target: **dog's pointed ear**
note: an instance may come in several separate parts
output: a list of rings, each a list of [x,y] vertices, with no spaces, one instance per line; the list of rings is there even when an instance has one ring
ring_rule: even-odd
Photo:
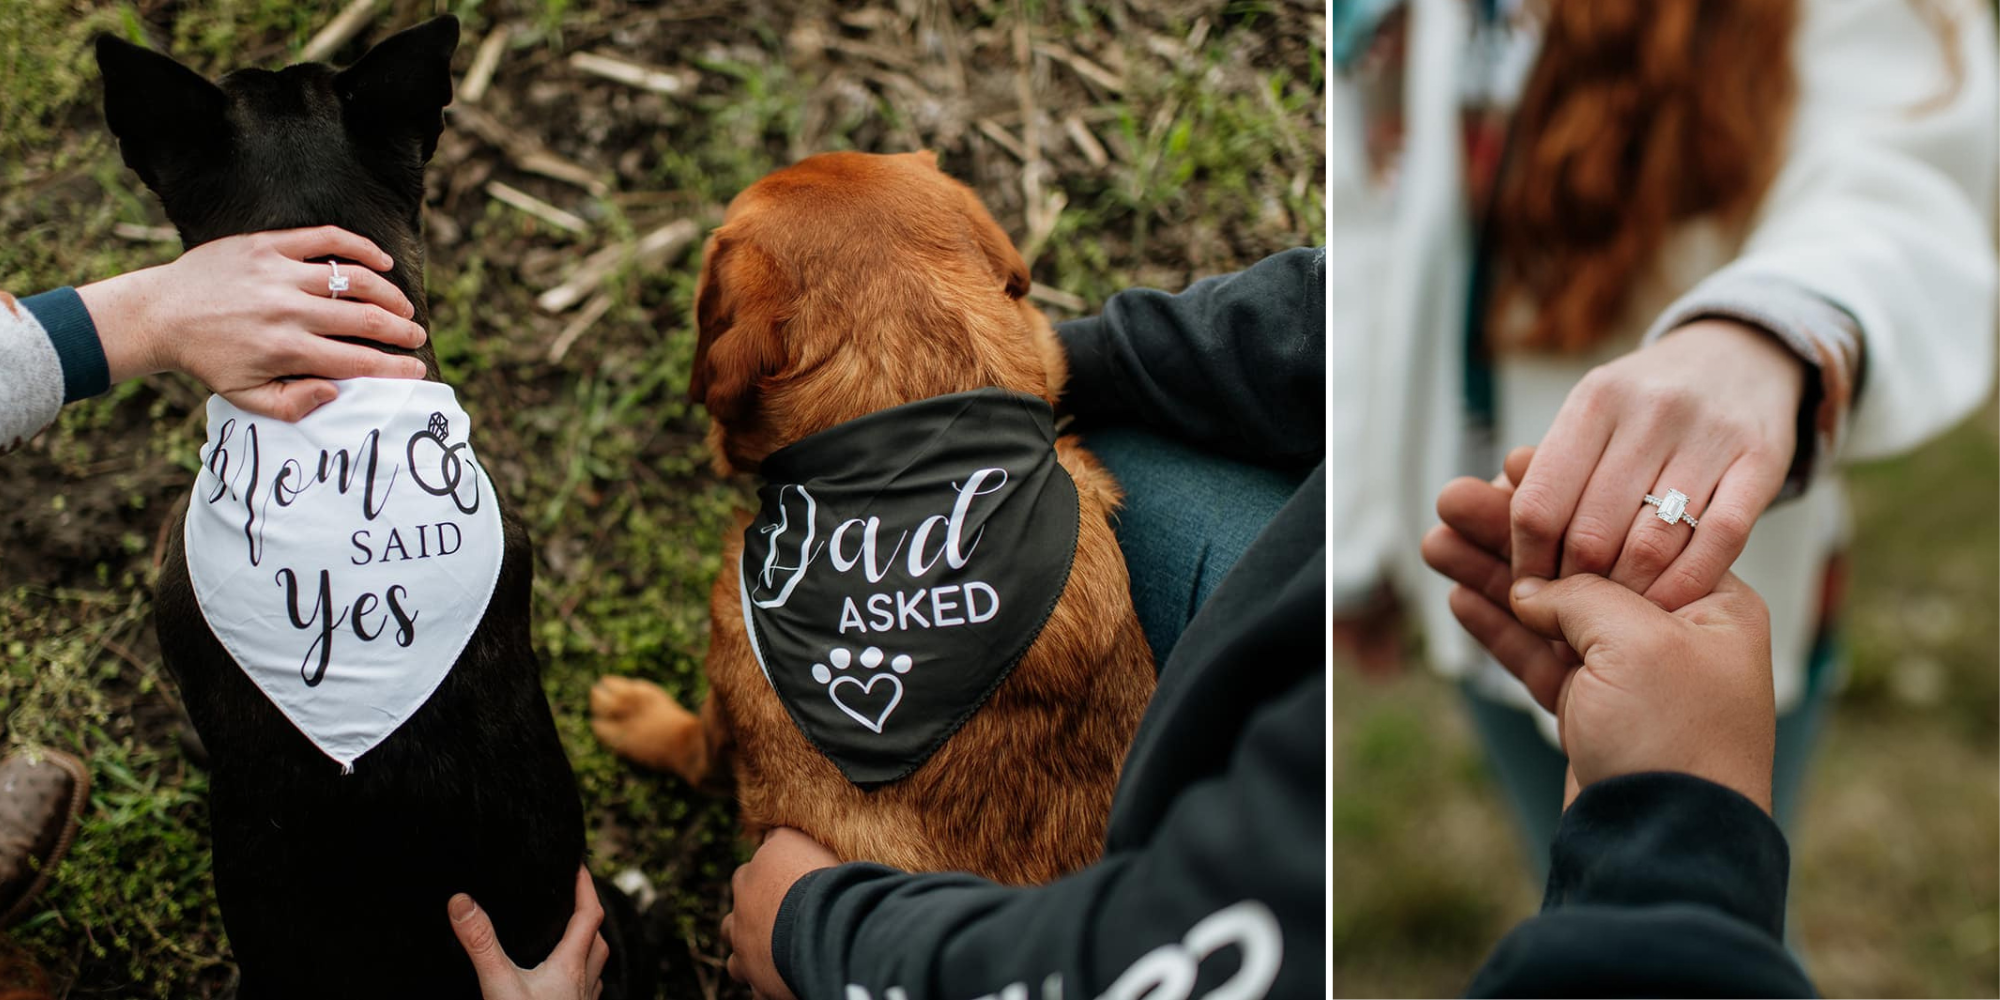
[[[442,111],[452,100],[450,61],[459,41],[459,22],[448,13],[395,34],[377,44],[352,65],[335,75],[334,86],[351,121],[360,127],[357,134],[417,140],[424,163],[431,158],[443,127]]]
[[[105,90],[105,111],[108,128],[119,141],[124,162],[138,173],[148,186],[158,189],[161,172],[190,162],[226,131],[226,99],[220,87],[171,58],[107,34],[100,34],[94,43]]]
[[[704,405],[717,423],[739,426],[756,402],[761,382],[779,373],[787,361],[781,334],[793,297],[792,285],[769,255],[749,241],[719,231],[708,239],[697,285],[696,316],[698,335],[690,384],[690,400]]]

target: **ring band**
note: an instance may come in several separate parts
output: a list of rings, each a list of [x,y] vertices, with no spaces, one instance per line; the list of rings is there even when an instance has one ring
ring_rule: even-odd
[[[1644,504],[1658,507],[1657,517],[1671,524],[1684,521],[1690,528],[1695,528],[1698,523],[1696,518],[1687,513],[1688,496],[1675,489],[1670,488],[1664,498],[1648,494],[1644,498]]]
[[[349,290],[351,282],[350,278],[340,273],[337,261],[329,261],[332,272],[328,280],[329,297],[338,299],[341,293]]]

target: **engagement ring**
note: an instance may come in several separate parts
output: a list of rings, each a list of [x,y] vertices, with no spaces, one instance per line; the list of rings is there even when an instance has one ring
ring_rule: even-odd
[[[337,299],[342,292],[349,290],[350,286],[350,278],[341,274],[337,262],[329,261],[332,271],[331,275],[328,280],[328,286],[330,297]]]
[[[1696,518],[1688,514],[1686,510],[1689,497],[1675,489],[1669,489],[1664,498],[1649,494],[1644,497],[1644,503],[1658,507],[1657,516],[1668,523],[1684,522],[1691,528],[1695,528],[1698,522]]]

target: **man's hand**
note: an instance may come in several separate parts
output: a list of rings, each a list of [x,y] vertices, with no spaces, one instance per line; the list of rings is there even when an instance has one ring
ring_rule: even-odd
[[[601,974],[609,956],[609,947],[598,932],[605,912],[586,869],[579,867],[573,915],[560,942],[544,962],[527,971],[516,966],[503,951],[488,915],[463,893],[451,896],[448,907],[453,929],[474,966],[484,1000],[595,1000],[602,992]]]
[[[727,964],[729,974],[767,1000],[793,1000],[793,994],[776,970],[772,954],[772,935],[777,914],[788,891],[805,873],[839,864],[838,856],[799,830],[781,827],[771,830],[750,862],[738,868],[732,879],[734,910],[723,918],[721,932],[731,951]]]
[[[1555,715],[1574,777],[1565,804],[1582,785],[1619,775],[1657,769],[1690,773],[1732,788],[1769,810],[1775,722],[1767,612],[1760,598],[1732,575],[1725,575],[1714,591],[1670,614],[1621,585],[1591,574],[1551,582],[1536,578],[1512,580],[1507,554],[1510,476],[1489,483],[1463,478],[1448,485],[1438,501],[1443,524],[1426,536],[1423,554],[1433,567],[1461,584],[1451,595],[1451,608],[1464,626]],[[1519,451],[1507,463],[1514,473],[1527,462]]]

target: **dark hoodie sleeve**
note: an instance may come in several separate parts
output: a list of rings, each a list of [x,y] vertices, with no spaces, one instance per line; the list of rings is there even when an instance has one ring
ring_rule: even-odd
[[[1285,467],[1307,467],[1323,459],[1325,407],[1325,250],[1304,248],[1278,253],[1241,272],[1204,279],[1177,295],[1140,288],[1112,295],[1100,315],[1064,323],[1057,329],[1071,368],[1062,404],[1081,424],[1136,424],[1232,458]]]
[[[1178,794],[1147,843],[1109,853],[1095,865],[1045,886],[1015,889],[965,874],[909,874],[879,865],[854,863],[810,873],[791,888],[774,923],[773,954],[778,971],[800,1000],[959,1000],[982,996],[1080,998],[1146,995],[1148,985],[1183,983],[1197,997],[1228,983],[1243,998],[1324,996],[1324,676],[1323,672],[1262,707],[1246,729],[1227,768]]]
[[[1494,949],[1466,992],[1473,997],[1538,996],[1711,996],[1780,997],[1817,995],[1810,981],[1782,945],[1789,853],[1781,831],[1764,810],[1731,789],[1682,773],[1646,773],[1605,780],[1584,788],[1562,818],[1551,853],[1552,864],[1542,912],[1517,927]]]

